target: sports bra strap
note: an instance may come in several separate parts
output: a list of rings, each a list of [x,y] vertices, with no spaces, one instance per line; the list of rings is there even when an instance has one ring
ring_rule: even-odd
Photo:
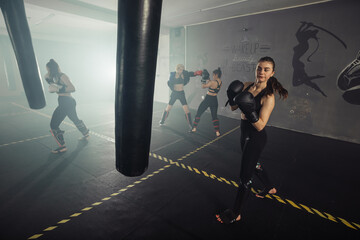
[[[220,88],[222,84],[223,83],[219,84],[220,83],[216,80],[214,81],[216,81],[218,85],[217,88],[214,89],[214,88],[209,87],[209,92],[214,93],[218,93],[220,90]]]

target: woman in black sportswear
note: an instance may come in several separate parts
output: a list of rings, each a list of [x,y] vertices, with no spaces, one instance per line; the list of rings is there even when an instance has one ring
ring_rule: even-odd
[[[208,81],[204,79],[202,79],[202,88],[208,88],[208,91],[205,98],[200,104],[197,111],[191,132],[196,132],[198,124],[200,120],[201,115],[204,113],[207,108],[210,108],[210,110],[212,117],[212,121],[214,129],[216,136],[220,136],[220,133],[219,120],[217,116],[218,102],[217,95],[220,90],[222,84],[221,77],[222,73],[220,68],[219,68],[213,71],[213,79]]]
[[[49,85],[49,92],[53,93],[57,93],[58,97],[58,107],[54,111],[51,119],[50,126],[50,131],[59,146],[59,147],[51,152],[55,153],[59,153],[67,151],[63,134],[65,133],[59,127],[63,120],[68,116],[70,120],[74,123],[77,128],[84,136],[78,140],[87,140],[89,137],[89,131],[82,120],[79,119],[76,112],[76,101],[71,95],[72,92],[75,92],[75,88],[67,75],[61,72],[58,64],[52,59],[46,64],[46,66],[48,73],[44,76]]]
[[[258,62],[255,74],[255,82],[247,82],[243,84],[238,79],[231,83],[227,91],[230,105],[233,111],[239,108],[242,111],[241,116],[241,141],[242,155],[240,177],[240,182],[234,206],[232,209],[228,209],[221,213],[216,215],[218,222],[229,224],[240,220],[244,204],[248,197],[251,185],[254,172],[264,184],[266,188],[260,193],[256,195],[263,198],[267,194],[275,194],[276,190],[268,179],[267,175],[258,163],[261,153],[265,146],[267,139],[265,127],[275,106],[275,93],[279,94],[283,99],[287,98],[288,92],[282,86],[274,76],[275,62],[271,57],[263,57]]]
[[[185,68],[183,64],[178,64],[176,67],[175,72],[171,72],[170,75],[169,82],[168,80],[168,85],[172,92],[170,96],[170,99],[168,104],[166,108],[163,113],[162,117],[159,123],[161,125],[160,126],[165,124],[165,121],[168,116],[170,111],[176,100],[180,101],[183,107],[183,109],[185,113],[185,117],[190,128],[191,130],[192,126],[191,113],[190,113],[185,96],[184,87],[190,81],[190,77],[199,76],[203,75],[201,70],[195,72],[187,71],[186,72]]]

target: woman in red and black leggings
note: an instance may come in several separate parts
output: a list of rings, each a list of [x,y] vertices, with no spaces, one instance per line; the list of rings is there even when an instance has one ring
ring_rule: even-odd
[[[55,153],[59,153],[67,151],[63,134],[65,133],[59,127],[63,120],[68,116],[70,120],[74,123],[77,128],[83,135],[79,140],[87,140],[89,137],[89,129],[85,125],[83,121],[78,118],[76,111],[76,103],[75,99],[71,96],[71,92],[75,92],[75,88],[67,75],[61,72],[58,64],[52,59],[46,64],[48,72],[45,76],[45,78],[49,85],[49,92],[58,94],[58,106],[53,113],[50,124],[50,131],[54,137],[59,147],[51,152]]]
[[[212,121],[214,129],[216,136],[220,136],[220,129],[219,120],[217,116],[218,102],[217,95],[220,90],[222,84],[221,77],[222,73],[220,68],[219,68],[213,71],[213,79],[211,80],[206,79],[202,78],[202,88],[208,88],[208,91],[205,98],[200,104],[197,111],[191,132],[196,132],[200,119],[201,115],[205,112],[207,108],[210,108],[211,115],[212,117]],[[205,75],[204,72],[203,75]]]
[[[164,125],[167,118],[172,107],[176,101],[176,99],[180,101],[183,107],[183,109],[185,113],[185,117],[190,128],[191,130],[192,126],[191,114],[185,97],[184,86],[189,83],[190,79],[190,77],[201,76],[202,74],[202,70],[194,71],[196,72],[186,71],[184,65],[179,63],[176,67],[175,72],[171,72],[169,78],[168,85],[172,92],[170,96],[170,99],[168,104],[162,115],[160,122],[159,121],[160,126]]]

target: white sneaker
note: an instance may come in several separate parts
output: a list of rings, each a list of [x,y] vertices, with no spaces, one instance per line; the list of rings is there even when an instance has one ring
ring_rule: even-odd
[[[88,134],[84,136],[83,136],[78,139],[80,141],[88,141],[90,137],[90,135]]]
[[[51,151],[53,153],[57,153],[55,154],[60,153],[68,151],[67,150],[66,146],[62,146],[58,148]]]

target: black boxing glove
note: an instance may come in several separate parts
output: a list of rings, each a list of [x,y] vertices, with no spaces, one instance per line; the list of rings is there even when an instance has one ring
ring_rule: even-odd
[[[206,82],[206,81],[210,79],[210,75],[208,71],[206,70],[208,69],[204,69],[202,72],[202,77],[201,81],[204,85]]]
[[[241,93],[244,87],[244,85],[241,81],[237,80],[235,80],[229,84],[227,91],[228,101],[226,102],[225,107],[226,107],[229,103],[231,107],[232,106],[236,105],[234,101],[234,97],[238,94]]]
[[[238,94],[234,99],[235,104],[237,104],[242,112],[243,112],[248,120],[252,123],[254,123],[258,121],[259,119],[259,117],[256,111],[256,105],[254,97],[250,92],[246,91]]]
[[[49,84],[50,84],[54,83],[53,79],[51,79],[47,77],[46,79],[45,77],[46,82]]]

